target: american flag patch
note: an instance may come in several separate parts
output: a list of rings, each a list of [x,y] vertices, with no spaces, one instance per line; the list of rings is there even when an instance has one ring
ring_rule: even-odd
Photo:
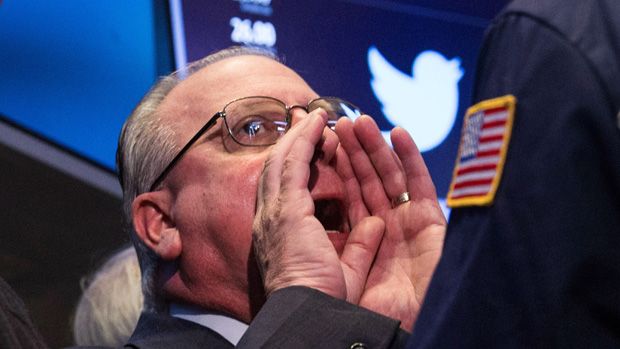
[[[511,94],[505,96],[483,101],[469,108],[465,116],[456,164],[454,170],[449,192],[447,196],[447,203],[449,207],[457,207],[475,205],[480,206],[489,205],[493,202],[501,177],[511,134],[515,112],[516,100]]]

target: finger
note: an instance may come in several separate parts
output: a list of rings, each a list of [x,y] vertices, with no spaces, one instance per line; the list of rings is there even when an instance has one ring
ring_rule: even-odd
[[[374,214],[390,207],[390,202],[384,189],[383,184],[374,167],[368,155],[362,147],[355,133],[353,123],[350,119],[342,118],[338,122],[336,128],[341,144],[349,157],[350,162],[362,192],[363,199],[369,211]]]
[[[364,219],[352,230],[340,258],[347,287],[347,301],[357,304],[361,296],[373,261],[377,252],[383,236],[385,225],[383,220],[375,216],[371,216]]]
[[[371,117],[362,117],[357,120],[355,124],[354,129],[357,138],[367,154],[380,178],[388,198],[395,198],[400,194],[407,190],[406,176],[400,161],[392,149],[385,141],[377,125]]]
[[[285,193],[290,192],[296,192],[300,190],[309,194],[308,185],[310,174],[310,164],[316,152],[317,146],[322,137],[327,121],[327,114],[323,109],[318,109],[309,114],[308,121],[297,135],[290,146],[290,149],[284,161],[282,172],[281,186],[282,186],[281,192]]]
[[[313,121],[312,115],[319,115],[321,119],[326,120],[327,116],[325,112],[321,109],[317,109],[307,117],[303,118],[295,125],[274,145],[265,162],[258,188],[257,195],[259,199],[257,203],[257,208],[262,202],[269,202],[276,198],[279,194],[281,189],[282,175],[285,160],[292,148],[297,138],[305,132],[308,127]]]
[[[436,199],[436,191],[427,167],[414,141],[407,131],[400,127],[395,127],[391,133],[391,138],[394,149],[401,161],[407,178],[407,189],[410,195],[413,200],[417,199],[426,198]]]
[[[351,227],[355,227],[361,220],[369,215],[368,211],[364,203],[360,186],[355,175],[348,156],[342,146],[340,144],[336,151],[336,171],[343,181],[347,195],[347,200],[349,209],[348,216]]]
[[[336,128],[341,144],[349,157],[354,173],[359,183],[363,198],[366,205],[369,210],[374,213],[383,209],[387,206],[389,201],[386,194],[380,179],[368,156],[362,147],[354,131],[354,124],[350,119],[342,118],[338,122]]]

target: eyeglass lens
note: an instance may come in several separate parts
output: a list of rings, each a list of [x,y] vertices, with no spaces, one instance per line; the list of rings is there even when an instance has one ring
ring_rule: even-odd
[[[274,144],[288,130],[287,109],[285,104],[279,100],[268,97],[249,97],[232,102],[224,108],[225,116],[225,123],[234,141],[240,145],[249,146],[262,146]],[[333,97],[325,97],[311,101],[307,108],[308,113],[321,107],[328,112],[328,126],[333,129],[338,119],[345,116],[354,118],[360,115],[361,111],[354,105],[341,99]]]

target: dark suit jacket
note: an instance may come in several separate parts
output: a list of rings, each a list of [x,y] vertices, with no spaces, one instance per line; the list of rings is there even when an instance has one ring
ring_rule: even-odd
[[[399,322],[335,299],[309,288],[299,287],[291,287],[274,293],[260,312],[238,344],[237,348],[294,348],[298,349],[335,348],[367,348],[384,349],[401,347],[407,337],[407,333],[399,329]],[[198,348],[233,348],[232,344],[215,332],[192,322],[165,315],[143,313],[132,336],[124,348],[155,349],[181,348],[185,349]],[[75,347],[72,349],[86,349],[87,347]],[[312,313],[312,319],[305,316]]]
[[[211,348],[222,349],[230,349],[235,347],[220,335],[210,329],[195,323],[167,315],[163,315],[152,313],[142,313],[139,319],[133,334],[123,348],[142,349],[160,349],[181,348],[188,349],[197,348],[207,349]],[[96,347],[73,347],[70,349],[105,349],[105,347]]]
[[[161,315],[150,313],[143,313],[140,317],[136,328],[128,342],[124,347],[140,349],[197,348],[207,349],[208,348],[227,349],[235,347],[219,334],[205,327],[195,323],[166,315]]]
[[[353,348],[371,348],[376,349],[401,347],[409,334],[399,329],[399,321],[394,320],[330,297],[313,289],[302,287],[290,287],[273,293],[238,344],[238,348],[340,348],[344,349]]]

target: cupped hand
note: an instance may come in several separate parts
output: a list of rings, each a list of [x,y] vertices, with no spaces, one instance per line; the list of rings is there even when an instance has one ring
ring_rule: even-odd
[[[336,129],[342,147],[349,157],[351,167],[341,166],[339,172],[347,184],[352,207],[358,208],[355,220],[361,220],[365,216],[358,207],[366,207],[368,215],[380,217],[385,223],[385,232],[374,262],[368,275],[364,291],[358,304],[369,309],[400,320],[402,329],[411,330],[419,312],[433,272],[441,254],[446,227],[446,221],[437,200],[435,189],[422,157],[410,135],[402,128],[395,128],[390,135],[394,150],[386,143],[374,121],[369,116],[362,116],[354,122],[346,118],[339,119]],[[410,201],[393,206],[392,200],[404,192],[409,192]]]
[[[326,128],[327,115],[322,109],[317,109],[303,118],[274,145],[267,159],[258,184],[256,213],[253,225],[253,240],[256,257],[262,275],[267,296],[279,289],[290,286],[298,285],[311,287],[335,297],[357,303],[363,291],[370,267],[382,237],[384,224],[381,219],[374,217],[361,217],[352,231],[341,256],[337,253],[320,221],[314,215],[314,203],[308,188],[311,163],[324,132],[333,132]]]

